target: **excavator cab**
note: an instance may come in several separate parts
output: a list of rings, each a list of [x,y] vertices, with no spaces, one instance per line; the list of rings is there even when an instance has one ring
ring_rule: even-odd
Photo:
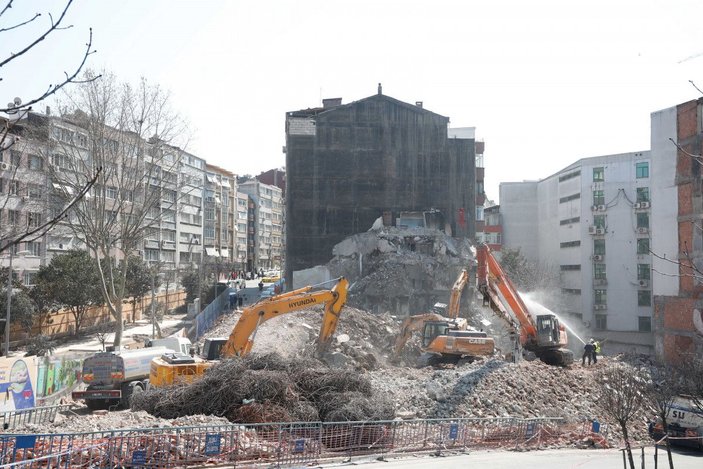
[[[560,328],[558,319],[552,315],[538,315],[536,319],[539,344],[543,346],[548,345],[558,345],[560,339],[559,332]]]
[[[427,321],[424,325],[422,339],[422,344],[423,348],[429,347],[429,346],[438,336],[442,336],[447,335],[449,328],[449,323],[446,321]]]

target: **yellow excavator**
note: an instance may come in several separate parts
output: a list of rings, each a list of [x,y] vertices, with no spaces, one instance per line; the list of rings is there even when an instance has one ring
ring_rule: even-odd
[[[318,340],[318,352],[323,352],[328,346],[337,327],[341,311],[346,302],[349,283],[344,277],[332,280],[336,284],[329,290],[314,290],[321,285],[308,286],[289,292],[263,299],[245,309],[228,338],[206,339],[204,346],[204,358],[187,356],[182,354],[166,354],[151,361],[150,385],[158,387],[184,382],[191,382],[201,376],[216,360],[227,357],[247,355],[252,349],[257,331],[261,324],[273,318],[311,307],[318,304],[324,304],[325,308]]]
[[[392,357],[394,361],[398,361],[402,351],[413,332],[422,331],[422,351],[443,359],[458,359],[464,357],[472,358],[493,355],[495,348],[495,340],[482,331],[469,330],[467,320],[459,317],[461,295],[469,280],[468,270],[463,269],[453,285],[446,317],[436,313],[428,313],[410,316],[403,323],[395,343]]]

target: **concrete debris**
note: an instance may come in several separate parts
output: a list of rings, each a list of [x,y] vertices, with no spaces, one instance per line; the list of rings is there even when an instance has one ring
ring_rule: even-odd
[[[437,302],[448,303],[449,293],[459,272],[470,265],[472,258],[468,242],[458,242],[436,230],[384,228],[350,237],[335,247],[334,258],[327,266],[334,276],[346,276],[352,285],[347,306],[342,310],[336,336],[322,360],[326,363],[315,369],[315,381],[346,373],[368,383],[374,395],[387,397],[396,419],[422,418],[557,417],[575,425],[587,424],[594,419],[604,423],[603,430],[610,443],[621,441],[620,429],[606,418],[598,400],[597,371],[618,357],[604,357],[593,367],[581,367],[580,362],[565,368],[549,366],[537,361],[510,363],[495,357],[440,367],[407,366],[419,356],[419,337],[411,339],[404,350],[405,366],[391,365],[389,358],[401,319],[408,314],[427,312]],[[257,331],[252,356],[276,352],[288,360],[310,360],[314,352],[323,311],[319,306],[266,321]],[[327,400],[312,396],[298,402],[297,407],[289,400],[285,409],[264,405],[260,397],[242,389],[238,407],[229,416],[239,420],[262,420],[288,414],[307,420],[320,418],[346,420],[369,406],[369,397],[356,389],[347,391],[343,403],[337,400],[340,396],[330,392]],[[51,425],[26,427],[30,432],[86,431],[107,429],[228,423],[226,419],[212,416],[193,415],[170,419],[157,418],[143,411],[112,412],[104,416],[91,415],[82,410],[78,415],[64,415]],[[555,443],[553,447],[606,447],[608,443],[601,434],[584,437],[584,432],[575,432]],[[647,420],[654,414],[650,408],[639,413],[629,426],[630,436],[634,441],[648,441]],[[224,315],[206,337],[228,337],[239,317],[238,313]],[[311,393],[320,387],[318,382],[312,381]],[[645,361],[630,366],[647,366]]]

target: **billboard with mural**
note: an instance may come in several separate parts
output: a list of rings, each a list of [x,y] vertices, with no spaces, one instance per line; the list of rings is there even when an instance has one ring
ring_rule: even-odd
[[[18,409],[27,409],[35,406],[35,385],[37,381],[37,366],[34,358],[11,358],[0,358],[0,411],[10,411]]]

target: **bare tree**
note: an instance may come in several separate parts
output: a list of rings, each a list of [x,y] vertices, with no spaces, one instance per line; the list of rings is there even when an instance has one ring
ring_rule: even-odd
[[[168,93],[142,79],[136,87],[121,83],[112,75],[105,74],[101,80],[94,80],[96,73],[89,71],[83,83],[73,88],[62,110],[62,118],[53,120],[51,130],[55,146],[50,149],[51,171],[56,190],[63,199],[69,198],[80,187],[81,175],[103,168],[92,191],[75,205],[67,227],[82,241],[98,264],[101,275],[101,286],[106,305],[116,321],[114,346],[120,346],[123,329],[122,303],[126,295],[126,269],[117,268],[119,261],[144,250],[147,260],[158,261],[154,256],[159,256],[161,240],[156,239],[156,249],[151,249],[145,240],[152,236],[161,237],[161,223],[172,225],[175,233],[177,200],[184,192],[180,190],[183,179],[180,169],[181,150],[174,143],[186,135],[183,121],[170,109]]]
[[[679,394],[682,390],[682,383],[679,375],[674,368],[663,366],[657,366],[650,369],[651,377],[648,387],[649,397],[657,412],[657,416],[661,421],[664,432],[668,434],[668,422],[667,422],[669,410]],[[670,442],[668,437],[665,442],[670,469],[674,468]]]
[[[598,400],[605,414],[617,422],[622,432],[629,462],[631,469],[635,469],[633,456],[628,434],[628,424],[639,410],[645,405],[646,399],[645,389],[647,380],[636,370],[613,362],[597,373],[596,380],[598,387]]]

